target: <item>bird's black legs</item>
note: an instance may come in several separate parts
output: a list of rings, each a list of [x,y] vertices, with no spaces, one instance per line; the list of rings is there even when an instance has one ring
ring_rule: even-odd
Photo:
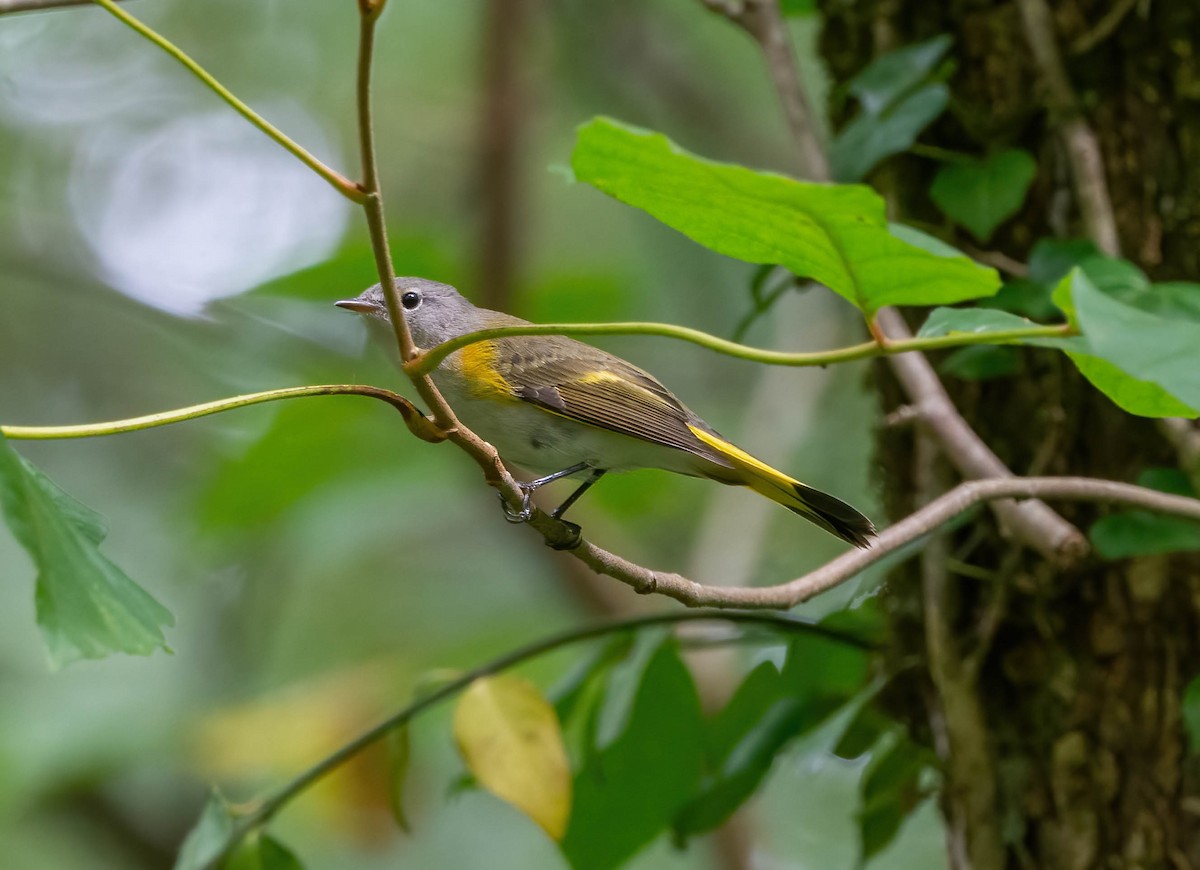
[[[579,472],[591,467],[585,462],[580,462],[570,467],[543,477],[527,482],[517,482],[523,494],[521,510],[513,511],[500,493],[505,516],[508,521],[514,523],[522,523],[528,521],[533,513],[531,494],[537,489],[546,484]],[[553,513],[556,518],[585,490],[598,478],[594,471],[592,476],[561,506]]]
[[[578,500],[581,495],[585,492],[593,485],[606,473],[606,469],[594,469],[587,479],[552,512],[551,516],[557,519],[561,519],[566,510]]]

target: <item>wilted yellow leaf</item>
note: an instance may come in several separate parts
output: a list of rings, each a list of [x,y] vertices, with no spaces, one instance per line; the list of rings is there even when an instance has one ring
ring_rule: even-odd
[[[454,732],[460,753],[469,770],[486,789],[523,812],[558,842],[564,834],[571,807],[571,775],[558,720],[553,708],[530,683],[517,677],[499,675],[476,680],[463,694],[455,710]]]

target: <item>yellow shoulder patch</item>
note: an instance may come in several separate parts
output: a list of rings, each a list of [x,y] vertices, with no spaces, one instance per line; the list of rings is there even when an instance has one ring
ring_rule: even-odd
[[[499,373],[494,364],[496,349],[495,344],[490,341],[482,341],[464,347],[459,353],[460,371],[473,397],[481,399],[496,399],[508,401],[518,401],[512,385]]]

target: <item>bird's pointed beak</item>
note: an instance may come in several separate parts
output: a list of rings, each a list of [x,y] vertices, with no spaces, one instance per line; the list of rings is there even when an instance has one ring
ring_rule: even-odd
[[[377,313],[378,306],[371,302],[361,299],[355,299],[341,300],[334,303],[337,307],[357,313],[366,314],[372,314]]]

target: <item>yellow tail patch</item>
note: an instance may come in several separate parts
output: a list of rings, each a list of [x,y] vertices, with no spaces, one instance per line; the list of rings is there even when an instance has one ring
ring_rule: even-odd
[[[739,470],[748,473],[747,485],[774,500],[791,507],[804,504],[796,497],[794,488],[799,482],[775,469],[732,444],[708,432],[689,425],[690,431],[701,441],[731,461]],[[770,484],[782,491],[765,492],[754,484],[759,481]]]

